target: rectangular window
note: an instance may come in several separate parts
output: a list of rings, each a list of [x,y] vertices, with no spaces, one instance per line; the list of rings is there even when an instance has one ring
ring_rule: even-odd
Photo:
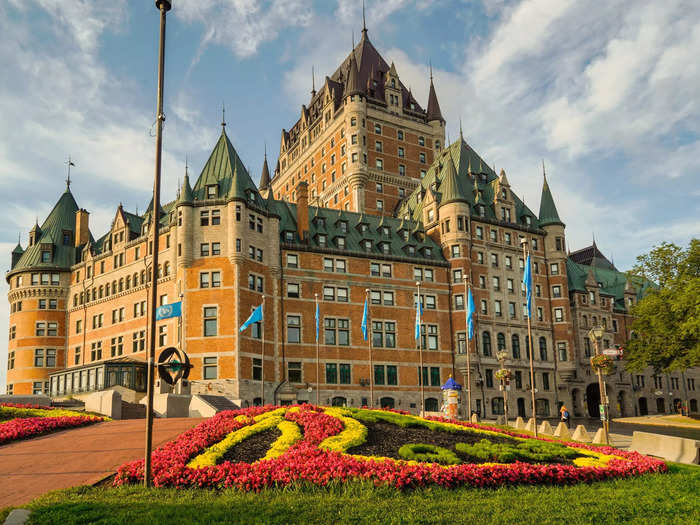
[[[208,226],[209,224],[209,212],[208,210],[204,210],[200,212],[200,226]]]
[[[337,364],[333,363],[326,363],[326,384],[338,384],[338,375]]]
[[[557,345],[558,354],[558,358],[560,362],[563,362],[567,361],[567,350],[566,343],[564,342],[558,342]]]
[[[209,256],[210,252],[210,247],[208,243],[203,243],[201,244],[200,245],[200,256]]]
[[[542,373],[543,390],[547,391],[550,390],[549,373],[545,372]]]
[[[558,275],[559,273],[559,268],[558,263],[551,263],[550,266],[551,275]]]
[[[491,369],[486,369],[485,372],[485,379],[486,387],[489,388],[493,388],[494,383],[493,382],[493,370]]]
[[[43,367],[44,365],[44,350],[42,349],[35,349],[34,354],[34,366],[37,367]]]
[[[217,357],[203,357],[203,379],[210,380],[217,379],[218,375]]]
[[[206,305],[203,309],[203,333],[204,337],[213,337],[217,335],[217,315],[218,307],[214,306],[206,307]]]
[[[563,309],[561,308],[556,308],[554,309],[554,313],[555,321],[557,322],[561,322],[564,320]]]
[[[301,320],[300,322],[301,317],[297,315],[287,315],[287,342],[292,343],[300,343]]]
[[[211,224],[214,225],[219,225],[220,223],[220,210],[212,210],[211,215]]]
[[[298,255],[294,254],[287,254],[286,258],[287,262],[287,267],[292,268],[298,268]]]
[[[203,272],[205,273],[200,273],[200,288],[208,288],[210,284],[210,277],[209,273]]]
[[[163,325],[160,325],[158,331],[158,345],[162,347],[167,345],[167,326]]]
[[[288,283],[287,286],[287,296],[291,298],[299,298],[300,296],[300,285],[297,283]]]
[[[252,376],[253,380],[262,380],[262,359],[258,358],[252,358]]]
[[[288,362],[288,381],[292,383],[302,383],[302,371],[301,362]]]

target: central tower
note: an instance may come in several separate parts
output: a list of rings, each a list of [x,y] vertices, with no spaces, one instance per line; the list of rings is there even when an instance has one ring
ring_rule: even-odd
[[[381,215],[393,215],[401,202],[416,188],[432,162],[434,157],[444,146],[445,122],[441,113],[431,74],[427,110],[423,109],[400,79],[395,65],[386,62],[369,40],[367,29],[363,27],[361,40],[331,76],[326,76],[322,87],[317,91],[313,87],[309,106],[302,105],[300,119],[288,130],[282,129],[278,164],[271,180],[261,180],[261,191],[273,191],[274,198],[297,202],[296,187],[301,180],[308,184],[310,205]]]

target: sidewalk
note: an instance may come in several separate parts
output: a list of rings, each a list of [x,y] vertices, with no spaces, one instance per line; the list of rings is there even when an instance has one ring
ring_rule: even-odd
[[[21,505],[51,490],[95,483],[116,470],[122,463],[143,457],[145,441],[145,419],[112,421],[64,431],[28,440],[0,446],[0,508]],[[153,449],[163,444],[204,420],[199,418],[154,419]]]
[[[693,428],[700,429],[700,420],[677,414],[673,415],[661,415],[643,416],[619,418],[614,418],[613,421],[620,423],[644,425],[649,425],[670,427]]]

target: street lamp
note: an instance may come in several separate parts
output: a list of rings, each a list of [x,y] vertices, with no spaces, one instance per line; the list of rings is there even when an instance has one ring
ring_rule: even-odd
[[[591,366],[596,372],[598,377],[600,398],[600,416],[603,423],[604,437],[605,443],[609,445],[609,405],[605,383],[603,379],[603,369],[604,367],[597,357],[602,355],[599,348],[599,340],[604,336],[604,328],[599,325],[591,328],[588,334],[589,339],[594,343],[594,358],[591,358]]]
[[[508,426],[508,392],[510,389],[510,383],[511,371],[505,368],[505,361],[507,358],[507,352],[501,350],[496,353],[496,357],[500,364],[501,368],[496,372],[496,376],[500,383],[498,388],[503,392],[504,406],[504,424]]]

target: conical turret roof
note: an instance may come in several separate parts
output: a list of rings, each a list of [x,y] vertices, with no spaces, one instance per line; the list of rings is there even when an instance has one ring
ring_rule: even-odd
[[[265,153],[262,169],[259,187],[262,190],[268,188],[270,183],[270,175],[267,160],[266,154]]]
[[[347,79],[345,89],[345,96],[348,96],[363,93],[360,82],[359,74],[357,66],[355,59],[355,54],[354,52],[350,54],[350,59],[348,67]]]
[[[556,225],[564,226],[564,224],[559,217],[546,177],[544,175],[544,179],[541,198],[539,214],[539,226]]]
[[[429,93],[427,109],[427,122],[438,120],[444,123],[445,121],[442,115],[435,90],[433,82],[432,76],[431,74]]]
[[[184,179],[177,202],[178,205],[183,204],[190,204],[193,202],[194,198],[193,190],[190,184],[189,175],[186,171]]]
[[[448,156],[446,163],[446,173],[442,181],[441,188],[442,196],[441,205],[445,205],[454,202],[470,202],[459,180],[452,158]]]

